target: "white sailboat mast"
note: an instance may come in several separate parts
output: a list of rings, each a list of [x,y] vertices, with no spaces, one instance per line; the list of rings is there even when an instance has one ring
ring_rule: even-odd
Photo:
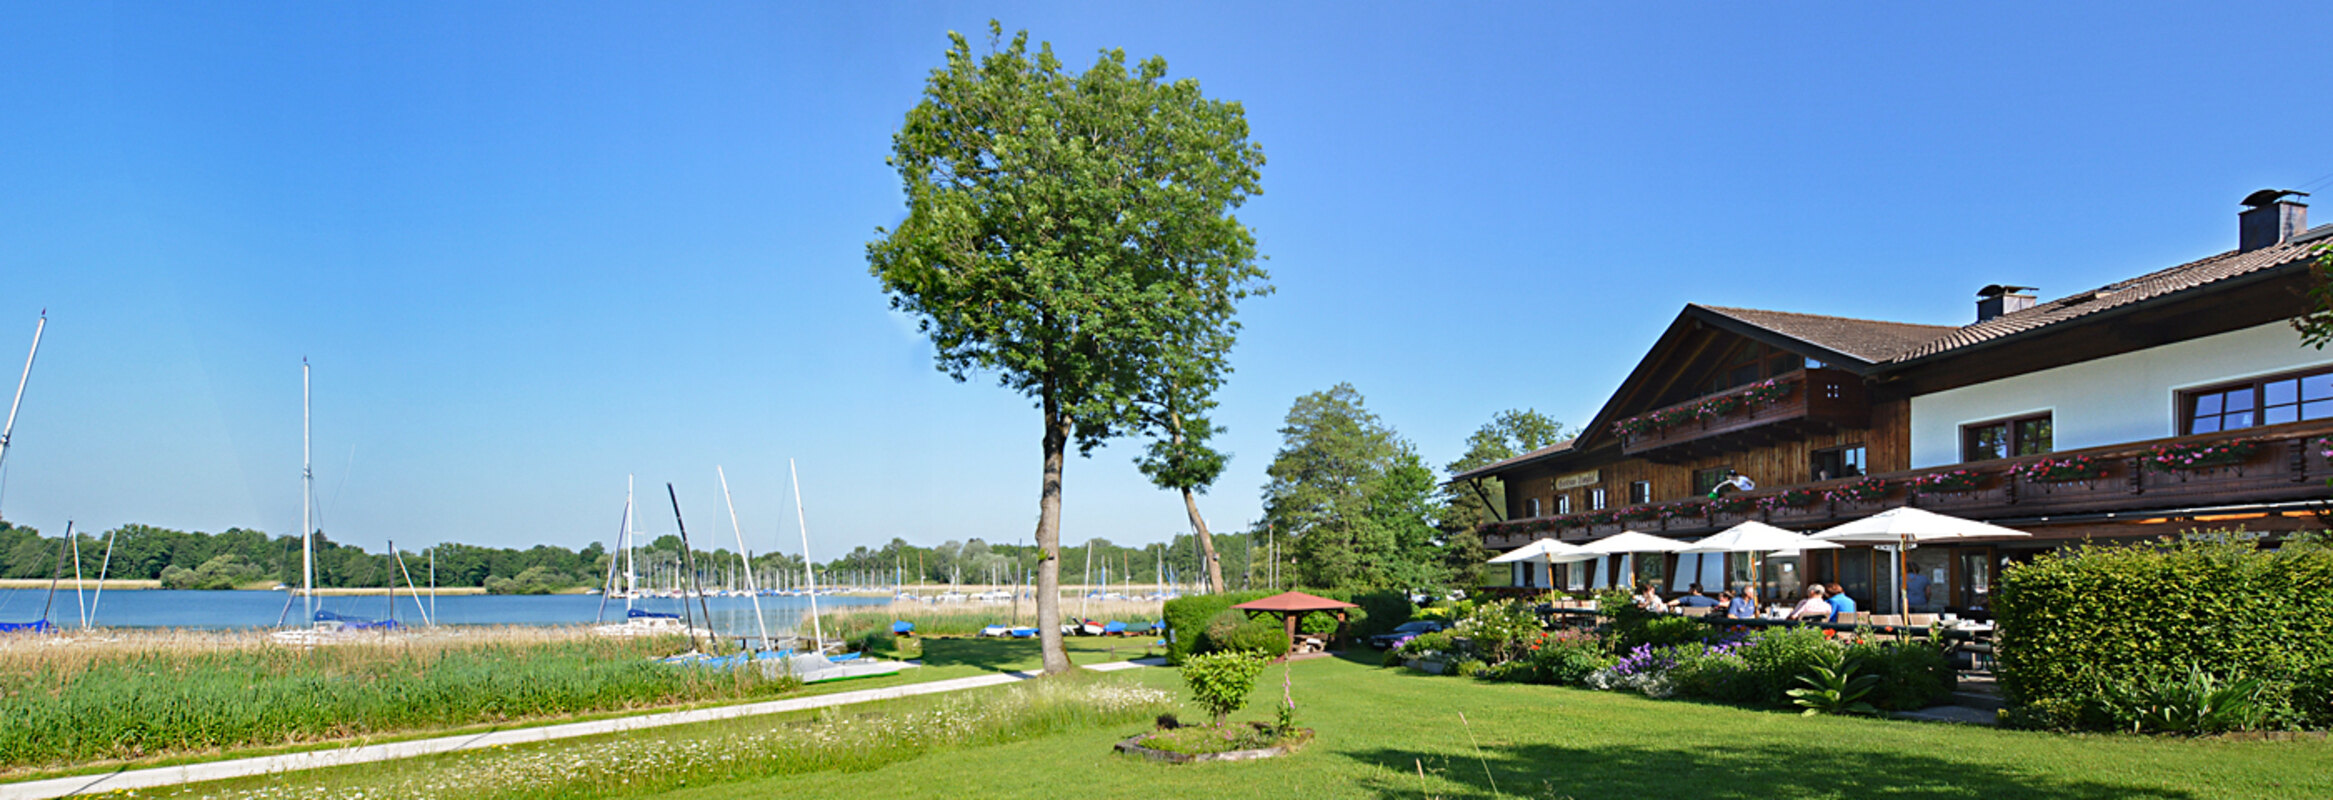
[[[809,609],[814,631],[814,649],[823,646],[823,635],[818,617],[816,597],[816,577],[808,547],[806,525],[799,487],[798,473],[794,461],[789,458],[789,472],[797,507],[798,530],[801,534],[802,551],[805,564],[806,586],[809,599]]]
[[[312,494],[312,400],[309,362],[303,357],[303,466],[302,477],[303,521],[302,525],[303,579],[302,588],[308,620],[314,621],[315,604],[313,592],[314,574],[313,547]]]
[[[633,475],[627,475],[627,495],[624,522],[619,544],[623,551],[625,566],[625,595],[627,618],[634,605],[634,599],[638,592],[636,564],[635,555],[636,547],[633,541]]]
[[[759,593],[753,575],[749,555],[743,539],[730,490],[726,481],[725,472],[717,465],[717,470],[737,544],[740,561],[743,568],[745,586],[753,605],[758,630],[765,650],[769,648],[769,639],[763,614],[759,601]]]
[[[45,329],[45,308],[36,324],[36,332],[11,405],[5,425],[0,427],[0,464],[4,464],[6,451],[12,435],[14,423],[17,417],[42,336]]]

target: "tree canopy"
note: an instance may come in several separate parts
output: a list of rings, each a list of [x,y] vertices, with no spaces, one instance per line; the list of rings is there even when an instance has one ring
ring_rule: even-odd
[[[905,220],[867,245],[869,265],[895,309],[910,314],[934,344],[936,367],[961,382],[976,372],[992,372],[1000,385],[1029,396],[1040,411],[1043,466],[1035,541],[1043,555],[1039,570],[1039,616],[1048,673],[1069,669],[1058,638],[1059,511],[1063,453],[1073,440],[1081,453],[1143,424],[1141,399],[1180,374],[1217,374],[1237,328],[1232,318],[1239,300],[1268,289],[1251,233],[1232,212],[1260,190],[1261,149],[1252,142],[1241,105],[1206,98],[1192,79],[1167,80],[1167,64],[1155,55],[1130,67],[1122,50],[1105,51],[1085,72],[1070,74],[1048,44],[1031,51],[1025,30],[1002,44],[1002,26],[992,21],[988,51],[977,55],[962,34],[950,33],[951,46],[893,140],[890,162],[902,179],[909,211]]]
[[[1264,492],[1266,520],[1293,544],[1295,575],[1305,585],[1333,588],[1430,588],[1445,585],[1448,576],[1434,536],[1432,497],[1435,477],[1405,440],[1365,408],[1362,396],[1348,383],[1297,398],[1280,430],[1284,442],[1267,471],[1269,481]]]
[[[1454,582],[1464,585],[1478,584],[1488,553],[1480,544],[1479,525],[1503,517],[1504,485],[1497,478],[1487,478],[1478,482],[1449,484],[1440,488],[1438,518]],[[1532,409],[1511,409],[1500,412],[1467,438],[1467,450],[1445,468],[1451,476],[1547,447],[1570,437],[1565,425]]]

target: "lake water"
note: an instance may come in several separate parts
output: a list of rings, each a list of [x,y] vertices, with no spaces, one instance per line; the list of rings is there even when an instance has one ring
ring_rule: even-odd
[[[276,627],[280,618],[295,623],[302,612],[297,599],[286,616],[286,593],[266,591],[107,590],[96,613],[95,624],[102,627],[224,629]],[[598,595],[545,595],[525,596],[463,595],[436,597],[432,619],[439,624],[479,625],[484,624],[554,625],[591,623],[602,618]],[[751,635],[756,626],[752,599],[741,597],[706,597],[716,631],[724,634]],[[0,622],[25,622],[40,619],[47,589],[0,589]],[[809,597],[762,597],[759,605],[772,635],[792,631],[808,611]],[[390,615],[390,600],[382,597],[317,597],[318,608],[346,616],[379,619]],[[95,599],[94,591],[77,600],[73,591],[59,590],[47,618],[60,627],[78,627],[82,600]],[[821,610],[858,605],[883,605],[889,598],[824,596],[816,599]],[[414,598],[400,594],[396,599],[395,617],[402,623],[418,624],[422,618]],[[636,600],[635,607],[648,611],[678,614],[682,611],[679,599],[657,598]],[[604,619],[618,622],[625,616],[622,599],[609,599]],[[692,599],[688,608],[693,615],[698,609]],[[431,603],[425,592],[420,605]]]

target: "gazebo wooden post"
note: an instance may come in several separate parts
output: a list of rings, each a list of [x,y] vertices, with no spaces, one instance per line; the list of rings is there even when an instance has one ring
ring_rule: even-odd
[[[1296,638],[1298,627],[1298,617],[1304,612],[1280,612],[1283,619],[1288,644],[1287,653],[1295,654]]]
[[[1342,648],[1347,641],[1347,612],[1340,610],[1335,613],[1338,624],[1331,646]]]

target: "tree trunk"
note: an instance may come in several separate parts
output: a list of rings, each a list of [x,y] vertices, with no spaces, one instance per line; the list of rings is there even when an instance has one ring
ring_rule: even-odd
[[[1062,415],[1054,398],[1049,395],[1044,400],[1044,468],[1039,517],[1035,538],[1040,555],[1037,592],[1037,624],[1040,634],[1044,673],[1050,675],[1067,673],[1071,668],[1062,639],[1059,589],[1059,552],[1062,473],[1067,442],[1070,434],[1070,423]]]
[[[1188,515],[1200,543],[1205,564],[1209,593],[1219,593],[1227,590],[1224,584],[1218,556],[1209,530],[1195,501],[1195,493],[1187,487],[1181,490]]]
[[[1210,532],[1195,502],[1195,493],[1190,486],[1180,487],[1187,512],[1201,546],[1210,593],[1225,592],[1219,560]],[[1183,442],[1181,418],[1170,414],[1168,421],[1174,444],[1178,446]]]

